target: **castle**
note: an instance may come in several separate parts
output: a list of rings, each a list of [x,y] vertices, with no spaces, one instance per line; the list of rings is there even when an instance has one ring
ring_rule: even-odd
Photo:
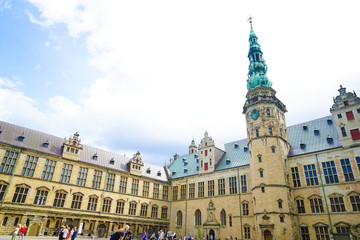
[[[224,144],[216,141],[206,132],[198,145],[192,140],[187,154],[174,157],[167,166],[162,167],[144,162],[139,152],[131,158],[81,144],[78,132],[66,139],[0,121],[0,155],[2,159],[0,167],[0,234],[9,234],[18,223],[28,224],[28,235],[56,235],[61,225],[77,226],[80,234],[87,235],[108,236],[126,223],[137,234],[144,232],[151,233],[160,229],[175,231],[178,236],[192,235],[198,238],[215,239],[235,238],[242,239],[355,239],[360,237],[360,98],[340,85],[339,93],[330,109],[330,115],[288,127],[285,120],[286,106],[278,99],[267,74],[267,67],[256,35],[251,27],[250,37],[249,66],[246,100],[242,110],[246,118],[247,138]]]

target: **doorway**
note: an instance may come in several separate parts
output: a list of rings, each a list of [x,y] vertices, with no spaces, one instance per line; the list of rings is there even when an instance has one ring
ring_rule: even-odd
[[[214,240],[215,238],[215,233],[213,229],[212,228],[209,232],[209,240]]]
[[[264,240],[272,240],[272,235],[270,231],[269,230],[265,230],[267,231],[264,231]]]
[[[105,224],[101,224],[100,226],[99,224],[98,231],[98,236],[99,238],[103,238],[105,236],[106,228]]]
[[[28,235],[29,236],[38,236],[39,234],[40,227],[39,224],[34,224],[32,225],[31,226],[29,230]]]

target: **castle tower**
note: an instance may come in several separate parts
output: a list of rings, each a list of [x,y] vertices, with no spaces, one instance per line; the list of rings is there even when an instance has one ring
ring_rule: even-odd
[[[267,69],[257,37],[251,25],[250,38],[249,37],[250,47],[248,57],[250,61],[247,85],[248,91],[246,97],[247,99],[243,108],[243,112],[246,116],[250,163],[250,167],[255,223],[256,239],[296,239],[296,224],[292,212],[289,182],[288,177],[288,168],[287,157],[290,147],[287,134],[285,118],[284,113],[287,112],[285,105],[275,96],[275,90],[271,88],[272,84],[266,75]]]
[[[197,151],[197,147],[195,143],[194,139],[192,139],[191,144],[189,146],[189,154],[196,153]]]

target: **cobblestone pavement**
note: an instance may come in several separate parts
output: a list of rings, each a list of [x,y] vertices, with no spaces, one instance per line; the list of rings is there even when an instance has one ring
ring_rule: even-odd
[[[59,238],[57,237],[46,236],[36,237],[26,236],[24,239],[25,240],[56,240]],[[0,235],[0,240],[11,240],[12,236],[10,235]],[[81,237],[77,237],[76,240],[92,240],[92,238],[91,237],[79,236]],[[109,237],[107,238],[95,238],[95,240],[103,240],[111,238]],[[16,240],[20,239],[17,236]]]

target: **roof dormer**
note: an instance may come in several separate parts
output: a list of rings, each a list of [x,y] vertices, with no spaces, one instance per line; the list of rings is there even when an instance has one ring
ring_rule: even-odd
[[[142,168],[144,165],[143,161],[142,163],[142,158],[140,153],[139,151],[135,154],[134,154],[133,158],[130,159],[129,165],[130,173],[135,175],[140,176],[142,175]]]
[[[78,161],[80,156],[80,154],[83,149],[83,145],[79,143],[81,142],[81,141],[79,137],[79,133],[77,131],[74,135],[69,137],[69,139],[67,139],[65,138],[63,145],[62,153],[62,157],[65,158]]]

